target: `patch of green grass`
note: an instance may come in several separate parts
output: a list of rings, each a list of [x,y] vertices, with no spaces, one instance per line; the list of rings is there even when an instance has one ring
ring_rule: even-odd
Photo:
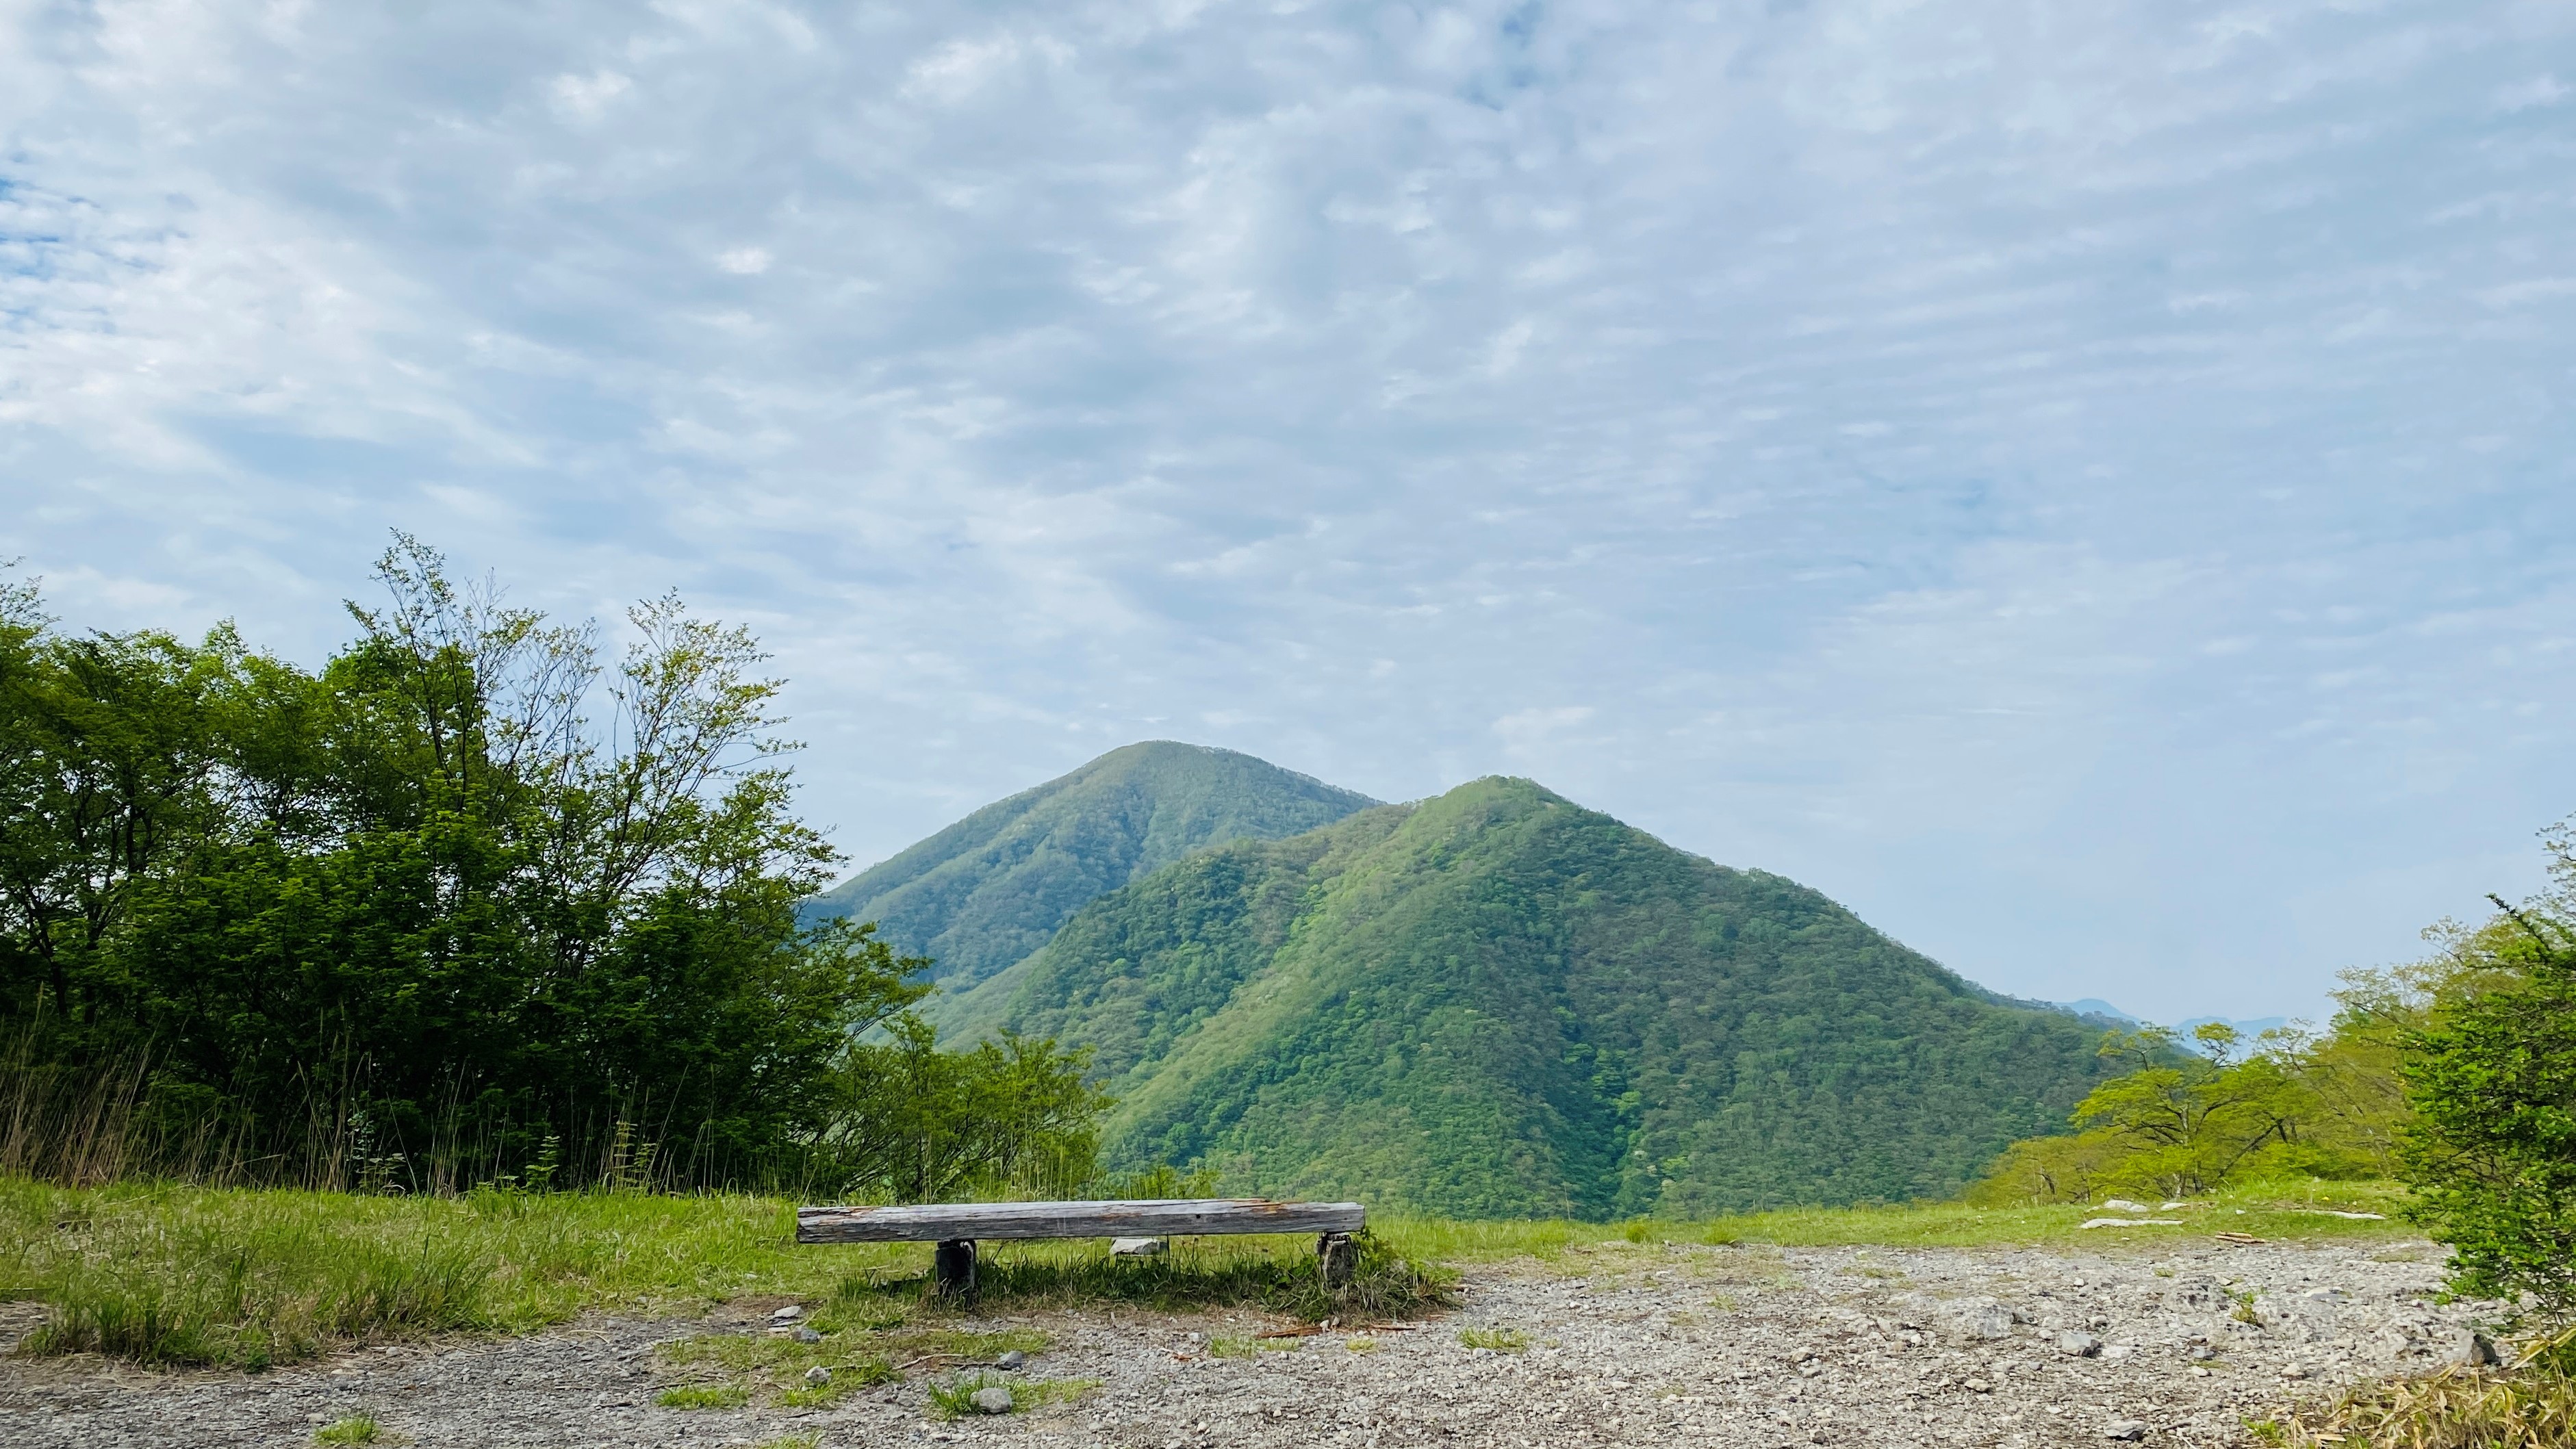
[[[1786,1209],[1693,1222],[1652,1220],[1608,1225],[1559,1220],[1478,1222],[1387,1216],[1374,1229],[1399,1251],[1423,1260],[1463,1265],[1529,1257],[1554,1264],[1571,1251],[1656,1243],[1703,1246],[1749,1243],[1788,1247],[1875,1246],[1891,1248],[2008,1245],[2082,1246],[2091,1251],[2134,1243],[2152,1247],[2225,1229],[2275,1240],[2361,1239],[2415,1235],[2400,1215],[2411,1200],[2402,1186],[2391,1182],[2330,1182],[2303,1180],[2237,1186],[2163,1216],[2183,1217],[2183,1228],[2082,1230],[2079,1224],[2103,1213],[2082,1203],[1992,1207],[1946,1202],[1884,1207]],[[2358,1220],[2328,1216],[2331,1211],[2378,1212],[2384,1220]]]
[[[1513,1353],[1525,1352],[1531,1344],[1531,1336],[1523,1330],[1505,1328],[1499,1329],[1467,1328],[1458,1333],[1459,1342],[1466,1347]]]
[[[359,1197],[348,1194],[127,1185],[78,1190],[0,1178],[0,1295],[40,1299],[54,1310],[24,1348],[29,1354],[100,1352],[149,1364],[204,1364],[256,1369],[315,1356],[340,1345],[417,1338],[446,1332],[526,1332],[604,1305],[646,1311],[696,1308],[744,1294],[824,1295],[845,1278],[924,1273],[929,1245],[795,1246],[792,1204],[744,1197],[658,1197],[636,1194],[473,1195],[460,1199]]]
[[[748,1390],[737,1383],[683,1385],[664,1390],[656,1396],[656,1403],[664,1407],[682,1410],[739,1408],[748,1402]]]
[[[1021,1328],[981,1331],[949,1327],[926,1327],[880,1333],[871,1340],[897,1359],[931,1356],[967,1359],[993,1359],[1010,1350],[1032,1355],[1043,1352],[1052,1341],[1047,1333],[1033,1329]]]
[[[381,1431],[378,1422],[369,1415],[360,1413],[347,1416],[316,1431],[313,1437],[317,1445],[361,1445],[377,1443]]]
[[[1345,1340],[1344,1347],[1348,1352],[1359,1354],[1377,1353],[1381,1346],[1378,1340],[1372,1336],[1360,1335],[1351,1337]]]
[[[1099,1387],[1104,1381],[1096,1378],[1030,1379],[979,1373],[972,1377],[928,1386],[930,1406],[941,1418],[954,1419],[984,1413],[973,1402],[975,1394],[984,1389],[1001,1388],[1010,1394],[1009,1413],[1023,1413],[1055,1403],[1070,1402]]]
[[[1247,1359],[1257,1356],[1258,1346],[1251,1337],[1218,1335],[1210,1337],[1206,1344],[1206,1350],[1211,1357],[1226,1359]]]

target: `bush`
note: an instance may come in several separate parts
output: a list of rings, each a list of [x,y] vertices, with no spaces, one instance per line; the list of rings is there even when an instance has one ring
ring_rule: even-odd
[[[2576,1320],[2576,938],[2557,922],[2508,913],[2522,929],[2506,953],[2519,978],[2446,1006],[2411,1042],[2404,1068],[2416,1117],[2400,1141],[2402,1167],[2420,1202],[2419,1215],[2453,1251],[2451,1287],[2459,1293],[2517,1304],[2521,1312],[2555,1326]]]

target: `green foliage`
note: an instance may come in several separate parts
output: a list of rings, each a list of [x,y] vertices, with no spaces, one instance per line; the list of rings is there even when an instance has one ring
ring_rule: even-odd
[[[857,1189],[909,1202],[1072,1196],[1096,1176],[1097,1120],[1108,1100],[1083,1082],[1084,1054],[1057,1050],[1054,1043],[1011,1036],[961,1052],[939,1050],[929,1024],[898,1016],[880,1041],[854,1044],[838,1071],[841,1097],[820,1146]]]
[[[2154,1026],[2108,1035],[2100,1051],[2107,1062],[2127,1069],[2096,1087],[2071,1115],[2077,1134],[2026,1139],[2007,1150],[1970,1193],[1978,1202],[2081,1201],[2124,1191],[2175,1197],[2200,1196],[2226,1183],[2281,1177],[2363,1178],[2385,1174],[2387,1128],[2378,1115],[2396,1104],[2379,1086],[2393,1065],[2354,1043],[2314,1039],[2292,1030],[2269,1032],[2250,1044],[2223,1023],[2198,1027],[2195,1052],[2182,1050],[2173,1031]]]
[[[1030,955],[1087,902],[1206,846],[1238,839],[1287,837],[1335,821],[1376,802],[1235,752],[1170,742],[1146,742],[1113,751],[1062,777],[984,808],[817,898],[808,912],[876,922],[886,939],[908,954],[934,958],[936,977],[961,989]]]
[[[2515,929],[2495,942],[2503,974],[2437,1005],[2406,1057],[2405,1072],[2415,1113],[2399,1155],[2436,1237],[2452,1246],[2452,1288],[2462,1293],[2518,1305],[2548,1324],[2576,1321],[2576,937],[2562,921],[2508,911]]]
[[[1228,1188],[1298,1196],[1361,1196],[1380,1209],[1470,1216],[1690,1217],[1784,1202],[1902,1200],[1951,1192],[2007,1142],[2058,1122],[2100,1076],[2095,1032],[2065,1015],[2004,1004],[1875,932],[1824,897],[1772,875],[1721,868],[1519,780],[1484,780],[1415,806],[1379,807],[1286,841],[1234,843],[1193,856],[1085,906],[1038,955],[929,1011],[962,1037],[1014,1029],[1088,1047],[1102,1087],[1117,1098],[1102,1149],[1113,1170],[1167,1163],[1219,1169]]]
[[[323,1445],[359,1445],[376,1443],[380,1434],[380,1426],[372,1416],[361,1413],[347,1416],[323,1427],[314,1433],[314,1442]]]
[[[914,1153],[914,1177],[958,1159],[945,1181],[984,1180],[1036,1154],[1087,1163],[1091,1142],[1077,1064],[1037,1042],[947,1064],[851,1048],[920,997],[918,968],[863,925],[797,919],[834,856],[794,815],[764,656],[747,632],[692,618],[669,596],[628,611],[632,645],[611,661],[591,625],[562,626],[449,580],[439,556],[404,538],[377,565],[387,605],[349,608],[359,636],[315,673],[248,650],[227,627],[192,646],[160,633],[76,636],[55,630],[26,585],[0,586],[0,1041],[9,1047],[0,1167],[86,1181],[149,1172],[343,1184],[374,1192],[826,1179],[837,1189],[890,1155],[871,1130],[962,1117],[958,1103],[902,1100],[902,1092],[1034,1091],[1047,1101],[992,1140]],[[870,1071],[901,1066],[903,1086],[869,1083]]]

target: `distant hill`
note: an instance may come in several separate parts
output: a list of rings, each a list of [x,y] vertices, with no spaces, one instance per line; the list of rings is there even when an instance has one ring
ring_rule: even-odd
[[[1234,751],[1158,740],[1119,748],[1053,780],[985,807],[809,902],[808,919],[850,916],[881,923],[883,936],[901,951],[933,957],[932,978],[961,987],[1008,966],[1044,945],[1062,923],[1085,903],[1208,844],[1294,835],[1342,818],[1378,802]]]
[[[1379,1207],[1470,1216],[1704,1214],[1770,1205],[1909,1199],[1953,1192],[2012,1139],[2055,1130],[2100,1074],[2099,1029],[2058,1011],[2001,1002],[1791,880],[1712,864],[1523,780],[1491,778],[1415,805],[1377,807],[1292,839],[1232,844],[1192,856],[1087,904],[1041,953],[930,1009],[964,1037],[1010,1028],[1093,1046],[1102,1083],[1117,1096],[1107,1146],[1117,1164],[1216,1164],[1232,1188],[1306,1196],[1357,1196]]]
[[[2173,1027],[2179,1038],[2177,1044],[2185,1050],[2197,1052],[2202,1050],[2192,1038],[2193,1029],[2203,1025],[2223,1024],[2231,1027],[2249,1042],[2267,1031],[2288,1026],[2291,1019],[2279,1016],[2249,1019],[2233,1019],[2215,1016],[2202,1016],[2183,1020]],[[2082,1017],[2100,1019],[2132,1028],[2145,1025],[2144,1021],[2098,998],[2087,998],[2077,1001],[2051,1004]]]

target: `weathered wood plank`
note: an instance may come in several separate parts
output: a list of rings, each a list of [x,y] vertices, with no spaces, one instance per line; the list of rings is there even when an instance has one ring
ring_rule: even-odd
[[[1195,1236],[1260,1233],[1354,1232],[1364,1226],[1364,1208],[1358,1203],[1285,1203],[1259,1199],[1229,1200],[1157,1200],[800,1207],[796,1241],[807,1244],[984,1239]]]

